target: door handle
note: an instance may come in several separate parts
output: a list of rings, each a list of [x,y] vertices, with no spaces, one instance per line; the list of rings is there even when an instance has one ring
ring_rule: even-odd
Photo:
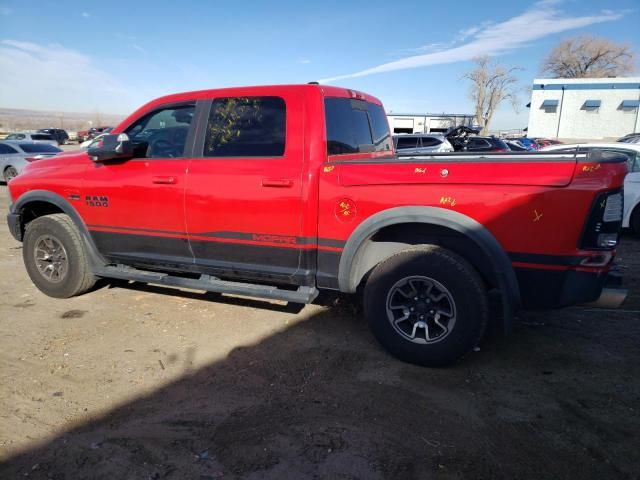
[[[152,178],[152,183],[157,184],[175,184],[178,182],[177,181],[176,177],[172,176],[155,176],[153,177]]]
[[[292,187],[293,185],[293,180],[289,179],[262,179],[261,183],[263,187],[276,187],[283,188]]]

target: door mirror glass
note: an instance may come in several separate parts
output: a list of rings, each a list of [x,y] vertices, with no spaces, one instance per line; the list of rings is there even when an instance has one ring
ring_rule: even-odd
[[[95,162],[103,162],[113,160],[125,160],[133,158],[133,145],[126,133],[121,133],[119,134],[109,134],[104,136],[97,142],[91,145],[88,149],[88,154],[90,159]]]

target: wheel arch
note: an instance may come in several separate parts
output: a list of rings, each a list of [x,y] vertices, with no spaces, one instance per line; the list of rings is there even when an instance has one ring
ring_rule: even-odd
[[[462,256],[471,263],[487,282],[500,291],[504,315],[504,327],[507,332],[511,331],[513,314],[520,306],[520,294],[516,276],[509,257],[495,237],[483,226],[473,219],[460,213],[435,207],[413,206],[407,206],[388,209],[371,216],[357,227],[347,241],[340,259],[338,275],[339,290],[353,293],[374,267],[392,255],[410,246],[428,243],[433,243],[449,249]]]
[[[80,233],[84,244],[87,250],[87,256],[92,266],[101,266],[107,263],[99,253],[83,220],[76,210],[68,201],[58,194],[49,191],[41,190],[34,190],[25,193],[19,197],[17,201],[11,206],[11,212],[19,215],[20,220],[18,233],[22,239],[28,222],[45,215],[49,215],[55,213],[63,213],[69,216]]]

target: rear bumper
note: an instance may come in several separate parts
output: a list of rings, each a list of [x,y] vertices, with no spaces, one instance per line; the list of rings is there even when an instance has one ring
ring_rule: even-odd
[[[520,289],[523,308],[528,309],[546,309],[559,308],[574,305],[595,302],[599,299],[609,279],[609,273],[605,271],[594,272],[570,270],[561,270],[516,268],[515,270]]]

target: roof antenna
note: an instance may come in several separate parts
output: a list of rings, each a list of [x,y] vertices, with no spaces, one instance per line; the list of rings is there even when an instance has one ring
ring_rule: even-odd
[[[312,81],[307,83],[310,85],[319,85],[319,82],[315,81]]]

